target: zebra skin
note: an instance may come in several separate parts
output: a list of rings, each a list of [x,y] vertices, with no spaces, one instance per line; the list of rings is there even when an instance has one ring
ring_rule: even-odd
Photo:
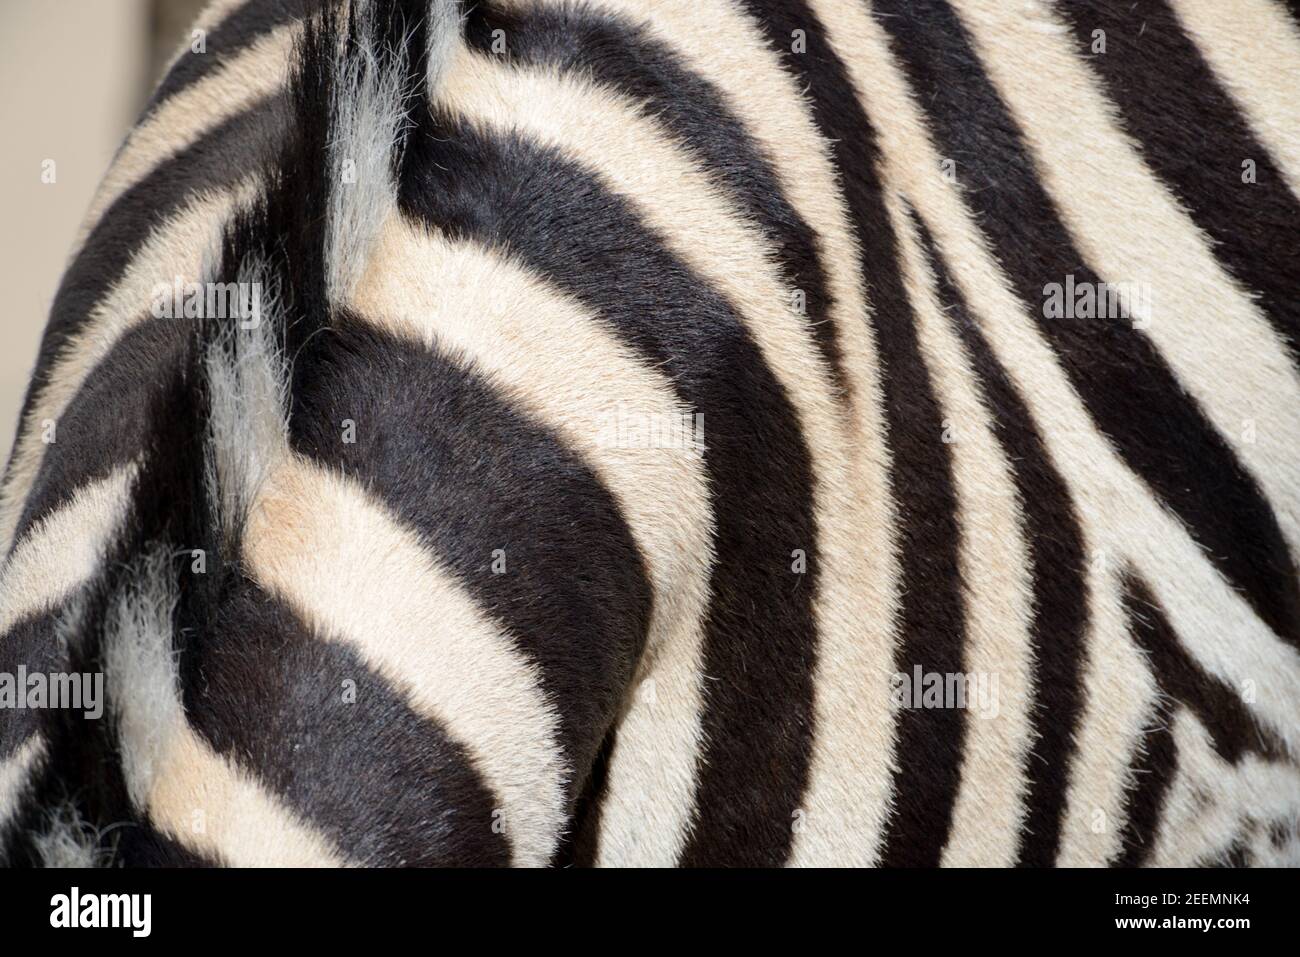
[[[1300,375],[1300,19],[1275,0],[481,0],[214,0],[103,179],[53,306],[0,497],[0,674],[103,675],[103,718],[65,707],[0,708],[0,852],[11,865],[1268,865],[1300,862]],[[256,308],[210,304],[216,286]]]

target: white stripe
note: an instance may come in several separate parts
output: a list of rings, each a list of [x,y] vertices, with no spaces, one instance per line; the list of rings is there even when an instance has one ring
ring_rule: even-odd
[[[1089,624],[1086,640],[1086,656],[1080,682],[1085,691],[1081,716],[1075,733],[1076,753],[1069,771],[1069,787],[1057,863],[1067,867],[1102,866],[1119,854],[1130,792],[1137,785],[1131,773],[1134,756],[1140,749],[1146,729],[1154,719],[1158,690],[1145,656],[1131,639],[1122,603],[1118,567],[1102,552],[1091,553],[1088,570]]]
[[[596,316],[501,255],[466,243],[454,243],[393,217],[382,234],[372,266],[350,303],[366,320],[472,365],[497,391],[560,435],[566,447],[582,456],[616,500],[646,561],[655,599],[645,653],[635,685],[639,688],[620,730],[620,740],[653,742],[632,748],[609,768],[609,800],[601,814],[638,826],[638,833],[607,835],[604,844],[611,862],[633,857],[670,864],[680,851],[694,792],[695,757],[699,746],[699,661],[712,551],[712,518],[702,460],[688,448],[619,448],[615,431],[619,415],[655,415],[679,424],[691,411],[681,406],[667,379],[610,334]],[[655,788],[633,787],[641,773],[659,782]]]
[[[131,800],[165,835],[213,860],[235,866],[339,866],[346,863],[338,850],[309,824],[258,785],[250,774],[217,753],[189,726],[183,708],[177,662],[172,650],[172,623],[177,594],[167,555],[157,552],[140,561],[136,579],[113,599],[105,625],[104,668],[109,700],[119,736],[123,773]]]
[[[204,77],[164,101],[137,126],[133,128],[100,185],[85,216],[70,259],[74,257],[110,205],[164,163],[174,158],[221,124],[252,107],[255,103],[285,89],[294,39],[301,31],[301,26],[295,23],[282,26],[256,39],[249,46]]]
[[[1300,99],[1294,92],[1300,88],[1300,29],[1279,3],[1269,0],[1171,0],[1172,9],[1200,50],[1219,82],[1224,85],[1242,111],[1261,145],[1268,150],[1293,193],[1300,198]]]
[[[64,802],[51,809],[45,809],[42,829],[33,831],[30,839],[44,868],[90,868],[109,864],[110,851],[99,847],[100,832],[91,823],[83,820],[73,802]]]
[[[455,579],[435,562],[415,536],[349,480],[290,454],[270,477],[252,513],[243,541],[249,572],[268,591],[281,597],[325,639],[345,643],[372,669],[408,698],[415,710],[437,722],[470,753],[488,785],[503,804],[505,830],[518,864],[541,867],[549,861],[565,821],[564,761],[556,739],[559,717],[542,691],[540,671],[517,648],[506,631],[479,610]],[[347,588],[339,587],[339,574],[346,574]]]
[[[901,211],[896,193],[886,197],[900,252],[907,291],[917,319],[921,351],[942,410],[949,437],[960,534],[960,572],[966,616],[963,672],[985,681],[989,696],[981,701],[967,699],[960,783],[948,841],[943,854],[943,866],[1013,866],[1025,811],[1026,763],[1030,744],[1033,656],[1030,629],[1033,621],[1032,586],[1019,502],[1007,461],[992,432],[992,422],[975,387],[975,379],[961,343],[937,300],[933,275],[913,226]]]
[[[376,236],[395,205],[397,189],[392,157],[405,120],[403,99],[408,79],[405,46],[391,51],[392,60],[381,59],[379,27],[372,3],[355,3],[349,8],[356,39],[337,50],[332,79],[328,155],[331,189],[326,206],[325,254],[327,295],[331,303],[341,303],[348,297],[369,261]]]
[[[110,541],[120,527],[127,508],[136,469],[134,465],[113,471],[106,477],[78,489],[69,501],[38,522],[0,568],[0,641],[19,622],[49,611],[62,605],[100,569]],[[15,752],[0,760],[0,827],[17,810],[15,803],[35,761],[44,748],[43,738],[36,732],[20,744]]]
[[[1173,723],[1173,735],[1177,753],[1177,772],[1165,798],[1161,825],[1149,864],[1161,867],[1186,867],[1214,863],[1223,857],[1237,839],[1274,821],[1292,827],[1300,817],[1300,770],[1293,765],[1268,761],[1252,754],[1243,755],[1234,766],[1215,754],[1206,729],[1187,709],[1180,709]],[[1296,860],[1270,860],[1252,860],[1252,864],[1295,865]],[[1277,853],[1265,836],[1264,846],[1256,849],[1270,855]]]
[[[1225,582],[1172,516],[1160,509],[1152,508],[1146,521],[1147,535],[1130,535],[1115,546],[1129,557],[1159,602],[1183,646],[1206,671],[1246,698],[1250,711],[1287,744],[1292,753],[1300,757],[1300,652],[1276,639],[1254,613],[1240,593]]]
[[[166,76],[186,54],[192,52],[195,41],[194,32],[201,31],[205,36],[224,23],[236,9],[249,5],[249,0],[208,0],[194,21],[189,32],[178,42],[175,50],[171,55],[159,79]]]
[[[113,470],[106,477],[83,486],[64,504],[39,521],[23,539],[0,570],[0,636],[23,620],[57,608],[100,569],[112,536],[117,532],[127,509],[136,467],[132,465]]]

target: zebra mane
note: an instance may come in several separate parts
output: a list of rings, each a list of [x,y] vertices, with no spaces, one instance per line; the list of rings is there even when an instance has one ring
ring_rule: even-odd
[[[409,111],[423,102],[423,89],[433,90],[458,35],[459,20],[451,0],[435,0],[428,4],[361,2],[350,3],[345,33],[325,13],[319,33],[309,32],[305,49],[306,56],[332,58],[316,75],[328,79],[328,156],[330,189],[326,229],[326,287],[329,300],[340,304],[352,291],[368,260],[370,245],[395,203],[397,170],[405,134],[411,124]]]
[[[210,332],[202,370],[209,401],[207,428],[208,496],[227,540],[233,543],[262,482],[287,443],[295,371],[291,362],[344,306],[367,266],[378,231],[396,206],[397,178],[414,109],[428,109],[425,92],[436,86],[458,39],[460,23],[458,0],[351,0],[337,7],[327,4],[306,26],[296,49],[291,95],[293,110],[278,169],[261,203],[230,228],[223,256],[223,272],[258,291],[258,320],[246,329],[230,323]]]

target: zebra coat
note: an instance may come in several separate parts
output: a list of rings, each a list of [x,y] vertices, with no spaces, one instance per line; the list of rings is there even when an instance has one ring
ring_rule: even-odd
[[[0,497],[0,672],[103,674],[106,706],[100,721],[68,708],[0,709],[0,853],[13,864],[1132,866],[1300,861],[1300,389],[1296,345],[1300,321],[1300,20],[1275,0],[1033,0],[378,0],[214,0],[105,175],[54,303]]]

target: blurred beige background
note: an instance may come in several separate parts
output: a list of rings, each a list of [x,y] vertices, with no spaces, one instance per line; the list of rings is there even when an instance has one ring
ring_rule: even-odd
[[[8,459],[25,389],[50,306],[84,211],[124,135],[134,121],[163,65],[170,59],[204,0],[0,0],[0,130],[5,131],[0,154],[0,284],[7,305],[0,321],[0,463]],[[55,161],[56,182],[42,183],[43,162],[49,158]]]

